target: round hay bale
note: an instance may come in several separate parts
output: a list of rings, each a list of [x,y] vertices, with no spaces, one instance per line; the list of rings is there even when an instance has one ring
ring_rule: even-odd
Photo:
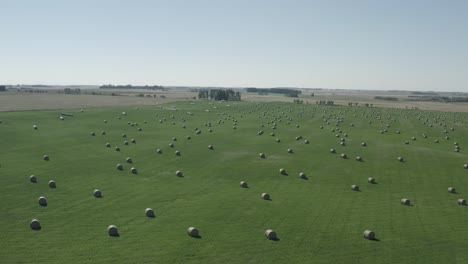
[[[64,117],[63,116],[58,117],[61,118],[59,119],[63,121],[64,119]]]
[[[161,149],[157,149],[156,151],[158,154],[162,154],[162,150]]]
[[[94,197],[99,198],[103,197],[102,196],[102,192],[100,190],[96,189],[93,193]]]
[[[293,153],[293,150],[291,149],[287,149],[288,154],[289,153]]]
[[[456,193],[456,191],[454,187],[448,187],[448,192],[451,193]]]
[[[370,240],[374,240],[376,237],[374,232],[370,230],[365,230],[363,233],[363,237]]]
[[[331,150],[330,148],[330,153],[336,153],[336,150],[332,148]]]
[[[347,155],[343,153],[342,155],[341,153],[341,158],[346,159],[347,157]]]
[[[176,176],[180,177],[184,176],[183,175],[182,171],[176,171]]]
[[[468,164],[464,164],[464,169],[468,169]]]
[[[270,200],[270,195],[267,193],[262,193],[261,198],[265,200]]]
[[[119,236],[118,230],[116,226],[114,225],[109,225],[107,231],[108,229],[108,234],[111,236]]]
[[[362,157],[358,156],[356,158],[357,161],[362,161]]]
[[[137,174],[137,169],[134,167],[133,167],[130,169],[131,173],[136,174]]]
[[[412,137],[413,142],[415,139],[416,141],[416,137]]]
[[[214,148],[212,145],[208,145],[208,149],[211,150],[215,149]]]
[[[299,174],[299,178],[304,179],[308,178],[307,177],[305,173],[301,172]]]
[[[127,163],[133,163],[132,159],[129,157],[127,157],[126,160]]]
[[[128,145],[130,143],[127,141],[122,142],[125,144],[123,145]]]
[[[460,205],[466,205],[466,200],[461,198],[457,200],[457,203]]]
[[[56,182],[54,180],[50,180],[48,183],[48,186],[51,188],[56,188]]]
[[[177,141],[177,138],[173,137],[172,140],[172,141],[176,142],[174,141]]]
[[[240,182],[240,187],[244,188],[248,188],[248,186],[247,182],[243,181]]]
[[[402,157],[398,157],[397,160],[401,162],[405,161],[404,160]]]
[[[187,234],[192,237],[199,237],[199,230],[197,228],[193,227],[189,227],[187,230]]]
[[[120,151],[120,148],[119,147],[115,147],[115,151]]]
[[[306,144],[309,144],[309,141],[308,140],[304,140],[305,145]]]
[[[274,230],[270,229],[268,229],[265,231],[265,235],[267,239],[272,240],[277,240],[278,238],[277,239],[277,234]]]
[[[135,139],[131,139],[131,143],[135,144],[136,142],[136,140]]]
[[[408,145],[409,143],[409,141],[405,141],[404,144]]]
[[[359,191],[359,186],[357,185],[352,185],[351,188],[353,191]]]
[[[271,134],[270,132],[270,136],[275,136],[275,133],[272,132]]]
[[[101,131],[101,135],[106,135],[106,132],[105,131]]]
[[[341,147],[342,146],[346,146],[346,143],[344,142],[340,142]]]
[[[267,156],[263,153],[259,153],[259,157],[261,158],[265,158]]]
[[[376,182],[376,180],[374,178],[370,177],[368,179],[369,184],[370,183],[375,184]]]
[[[37,177],[34,175],[30,175],[30,177],[29,177],[31,182],[33,183],[37,183]]]
[[[459,149],[457,148],[454,149],[455,152],[459,152]]]
[[[95,132],[91,132],[90,134],[91,136],[95,136]]]
[[[121,136],[124,138],[128,137],[127,136],[124,132]]]
[[[39,220],[37,219],[32,219],[32,221],[30,223],[30,228],[34,230],[39,230],[41,229],[41,225]]]
[[[437,139],[433,141],[436,143],[439,143],[439,140]]]
[[[368,145],[364,142],[362,142],[361,145],[362,146],[364,147]]]
[[[38,199],[38,201],[39,205],[43,206],[47,206],[47,200],[44,196],[40,196]]]
[[[278,138],[274,140],[278,143],[280,143],[281,140]]]
[[[49,161],[50,159],[48,155],[44,155],[42,159],[46,161]]]
[[[192,138],[189,136],[187,136],[186,139],[189,140]]]
[[[181,156],[181,155],[180,151],[177,151],[176,149],[175,154],[177,156]]]
[[[33,125],[33,129],[36,130],[38,129],[37,125]]]
[[[152,208],[146,208],[145,211],[145,215],[148,217],[155,217],[155,214]]]
[[[174,144],[172,142],[171,144],[170,142],[169,147],[174,148]]]
[[[406,205],[410,205],[410,200],[405,198],[404,198],[402,199],[401,200],[401,204]]]
[[[117,164],[116,168],[119,170],[123,170],[123,165],[121,164]]]
[[[106,143],[106,147],[110,148],[111,146],[111,144],[110,143]]]
[[[287,173],[285,169],[281,168],[280,170],[279,168],[279,173],[283,175],[287,175]]]

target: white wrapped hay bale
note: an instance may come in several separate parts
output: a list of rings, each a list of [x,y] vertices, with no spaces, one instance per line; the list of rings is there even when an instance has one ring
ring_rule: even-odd
[[[31,220],[30,225],[31,229],[36,230],[40,230],[41,228],[41,224],[39,220],[37,219],[32,219],[32,222]]]
[[[108,229],[108,234],[111,236],[117,236],[119,235],[117,227],[114,225],[109,225],[107,231]]]
[[[270,229],[268,229],[265,231],[265,235],[267,239],[272,240],[276,240],[278,239],[277,234],[274,230]]]
[[[93,193],[94,197],[99,198],[103,197],[102,196],[102,192],[100,191],[101,190],[95,189]]]
[[[37,177],[34,175],[30,175],[30,181],[33,183],[37,183]]]
[[[376,237],[375,233],[373,231],[369,230],[365,230],[363,233],[363,237],[370,240],[374,240]]]
[[[193,227],[189,227],[187,230],[187,234],[192,237],[199,237],[199,230],[197,228]]]
[[[41,195],[38,199],[38,201],[39,205],[43,206],[47,206],[47,201],[46,197],[42,196]]]
[[[146,208],[145,211],[145,215],[148,217],[155,217],[155,214],[152,208]]]
[[[51,188],[56,188],[56,182],[54,180],[50,180],[48,183],[48,186]]]
[[[401,204],[406,205],[410,205],[410,200],[406,198],[402,198],[404,199],[401,199]]]

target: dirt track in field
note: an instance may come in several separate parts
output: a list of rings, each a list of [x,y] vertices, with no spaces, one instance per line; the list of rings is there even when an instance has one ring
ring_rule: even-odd
[[[0,111],[22,111],[52,109],[74,109],[96,107],[121,106],[155,105],[178,101],[189,101],[198,95],[196,92],[186,91],[152,91],[142,90],[122,91],[116,91],[124,96],[99,95],[83,94],[78,95],[62,94],[52,91],[48,93],[30,93],[9,91],[11,92],[0,93]],[[365,103],[372,103],[374,107],[384,107],[406,109],[417,108],[421,110],[429,110],[449,112],[468,112],[468,103],[449,103],[406,101],[402,100],[398,101],[386,101],[372,99],[376,94],[362,92],[336,93],[326,92],[316,93],[315,97],[307,96],[302,96],[300,99],[307,103],[314,104],[320,100],[332,100],[338,105],[348,105],[349,102],[358,102],[360,107]],[[293,102],[294,98],[274,94],[264,95],[259,95],[255,93],[242,93],[242,100],[254,102]],[[152,96],[150,97],[141,97],[135,96],[139,93]],[[105,91],[109,93],[114,91]]]
[[[97,107],[118,106],[156,105],[171,102],[178,101],[193,100],[193,96],[197,94],[185,91],[183,92],[170,91],[172,92],[157,93],[157,98],[152,97],[124,96],[98,95],[74,95],[51,93],[17,93],[9,92],[4,94],[0,94],[0,111],[22,111],[33,110],[56,109],[73,109]],[[162,94],[167,98],[160,98]]]

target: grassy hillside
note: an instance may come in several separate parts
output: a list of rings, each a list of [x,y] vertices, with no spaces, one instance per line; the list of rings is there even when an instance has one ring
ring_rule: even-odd
[[[62,110],[0,113],[0,136],[1,140],[0,165],[0,254],[2,263],[461,263],[468,258],[467,224],[468,207],[457,205],[457,198],[468,198],[468,169],[462,168],[468,161],[468,114],[353,107],[335,107],[273,103],[183,102],[160,106],[97,108],[65,111],[74,115],[58,119]],[[378,241],[363,239],[362,234],[367,228],[376,232]],[[271,228],[278,233],[279,241],[265,239],[264,231]],[[200,229],[200,238],[192,238],[185,232],[190,225]],[[107,227],[112,224],[118,226],[120,237],[112,237],[107,234]],[[37,231],[30,229],[29,224],[34,217],[41,221],[42,229]],[[154,209],[156,218],[146,217],[144,211],[148,206]],[[45,195],[48,206],[40,206],[36,200]],[[103,198],[95,198],[92,193],[96,189],[103,191]],[[411,199],[411,206],[404,206],[399,202],[403,198]],[[38,183],[30,183],[29,175],[37,175]],[[271,194],[271,200],[260,199],[263,192]],[[239,181],[247,181],[250,188],[240,188]],[[49,188],[47,182],[56,180],[57,188]],[[360,192],[350,190],[353,183],[359,185]],[[375,177],[377,184],[367,183],[368,177]],[[446,191],[451,185],[458,191],[454,194]],[[279,168],[284,168],[289,175],[280,175]],[[454,151],[454,141],[461,147],[459,152]],[[298,178],[299,172],[305,172],[307,179]],[[123,164],[124,170],[116,170],[116,164]],[[130,173],[130,167],[136,167],[138,174]],[[183,177],[175,176],[177,170],[183,171]],[[42,155],[49,155],[50,161],[43,161]],[[126,157],[131,157],[133,164],[126,163]],[[258,153],[265,153],[266,158],[260,158]],[[343,137],[346,146],[339,145]],[[349,159],[340,158],[344,152]]]

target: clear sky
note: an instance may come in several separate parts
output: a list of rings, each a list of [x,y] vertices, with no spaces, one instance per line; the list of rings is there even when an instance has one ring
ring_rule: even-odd
[[[189,0],[183,1],[125,0],[0,0],[0,84],[107,84],[217,86],[244,87],[293,87],[357,89],[393,89],[451,91],[468,91],[468,0],[322,0]]]

